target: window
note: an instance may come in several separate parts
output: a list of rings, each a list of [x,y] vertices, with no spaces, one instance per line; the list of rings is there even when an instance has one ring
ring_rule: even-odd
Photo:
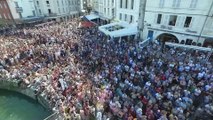
[[[59,1],[57,1],[57,6],[59,6]]]
[[[104,14],[106,14],[106,8],[104,8]]]
[[[46,4],[49,4],[49,1],[46,1]]]
[[[157,24],[161,24],[162,14],[158,14],[157,20]]]
[[[133,21],[133,16],[131,14],[130,19],[130,23],[134,22]]]
[[[189,27],[191,23],[192,17],[186,17],[185,24],[184,22],[184,27]]]
[[[39,5],[39,1],[36,1],[37,5]]]
[[[39,9],[39,13],[41,16],[41,9]]]
[[[186,43],[184,44],[188,45],[191,45],[193,41],[192,39],[186,39]]]
[[[176,5],[176,1],[178,0],[173,0],[172,8],[173,7],[177,6]]]
[[[165,0],[160,0],[159,5],[160,8],[163,8],[164,6]]]
[[[177,16],[175,15],[170,15],[169,21],[169,25],[174,26],[175,26],[177,20]]]
[[[119,19],[122,20],[122,14],[120,13]]]
[[[11,19],[11,17],[9,13],[8,15],[8,19]]]
[[[120,0],[120,8],[122,8],[123,0]]]
[[[125,1],[126,3],[125,7],[127,10],[128,6],[128,0]]]
[[[112,15],[114,18],[114,9],[112,9]]]
[[[1,14],[0,13],[0,18],[2,18]]]
[[[181,0],[177,0],[177,2],[176,7],[180,7]]]
[[[4,4],[5,8],[7,8],[7,4],[5,2]]]
[[[191,0],[190,8],[196,8],[198,0]]]
[[[172,7],[176,8],[180,7],[180,4],[181,0],[173,0],[173,4]]]
[[[0,3],[0,8],[2,8],[1,1]]]
[[[19,7],[18,2],[14,2],[15,6],[18,7]]]
[[[5,13],[4,14],[4,19],[7,19],[7,17]]]
[[[63,7],[63,13],[65,13],[65,9]]]
[[[131,9],[134,9],[134,0],[132,0],[131,3]]]
[[[19,7],[18,4],[18,2],[14,2],[15,6],[18,7]]]
[[[35,16],[36,16],[35,10],[32,11],[34,17]]]
[[[18,13],[20,18],[22,18],[22,16],[23,18],[22,13],[18,12],[20,13]]]
[[[58,8],[59,15],[61,13],[60,8]]]
[[[125,14],[125,21],[127,21],[127,14]]]
[[[51,14],[52,13],[50,8],[49,10],[48,8],[48,13]]]

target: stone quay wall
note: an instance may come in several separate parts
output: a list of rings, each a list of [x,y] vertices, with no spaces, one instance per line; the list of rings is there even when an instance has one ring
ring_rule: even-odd
[[[52,108],[51,108],[49,103],[44,97],[40,95],[36,95],[34,90],[31,88],[25,87],[21,87],[19,84],[19,80],[10,80],[0,79],[0,89],[3,89],[17,92],[27,96],[33,99],[38,101],[41,105],[49,110],[52,110]]]

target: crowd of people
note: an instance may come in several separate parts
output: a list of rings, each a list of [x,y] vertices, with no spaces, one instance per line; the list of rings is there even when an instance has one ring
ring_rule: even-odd
[[[209,53],[200,51],[171,47],[166,46],[163,53],[160,41],[151,41],[146,47],[140,48],[138,40],[128,39],[110,39],[98,30],[97,26],[89,28],[78,28],[79,19],[72,19],[71,21],[58,23],[31,28],[27,28],[7,31],[8,33],[0,36],[0,77],[8,80],[15,79],[19,80],[28,87],[35,89],[35,93],[44,96],[49,102],[53,111],[59,112],[62,117],[67,120],[87,120],[91,119],[102,120],[173,120],[198,119],[213,119],[213,63],[212,58],[206,59]]]

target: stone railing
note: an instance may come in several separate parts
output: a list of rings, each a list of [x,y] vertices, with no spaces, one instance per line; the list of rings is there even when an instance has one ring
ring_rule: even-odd
[[[49,110],[52,110],[50,105],[48,101],[49,100],[44,99],[46,98],[41,95],[37,95],[35,94],[35,90],[31,88],[21,86],[19,83],[20,83],[20,80],[14,79],[9,80],[1,78],[0,79],[0,89],[3,89],[17,92],[27,96],[35,100],[36,100],[43,106]]]

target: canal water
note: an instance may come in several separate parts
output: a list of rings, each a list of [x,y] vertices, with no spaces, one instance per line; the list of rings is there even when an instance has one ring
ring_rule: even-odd
[[[42,120],[47,117],[52,113],[46,109],[36,101],[26,96],[19,93],[0,89],[0,120]]]

